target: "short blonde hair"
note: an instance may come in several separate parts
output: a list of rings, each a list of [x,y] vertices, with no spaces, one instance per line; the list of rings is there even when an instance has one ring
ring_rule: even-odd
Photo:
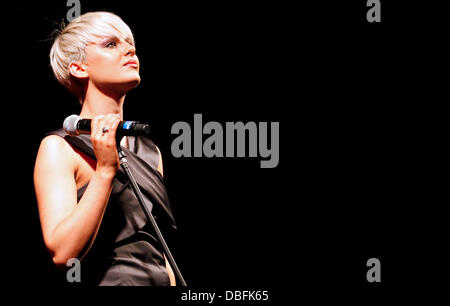
[[[50,51],[50,64],[57,80],[72,93],[79,98],[81,104],[84,97],[83,86],[69,71],[69,64],[72,62],[79,62],[84,63],[86,60],[86,53],[85,49],[87,44],[97,42],[101,39],[108,38],[122,38],[129,41],[134,45],[134,38],[130,29],[120,17],[112,13],[99,11],[86,13],[73,20],[66,26],[62,30],[58,31]]]

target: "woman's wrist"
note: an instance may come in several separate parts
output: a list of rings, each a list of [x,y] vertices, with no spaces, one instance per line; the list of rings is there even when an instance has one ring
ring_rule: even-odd
[[[98,177],[102,179],[113,180],[116,174],[117,170],[116,168],[107,167],[103,167],[101,168],[97,168],[95,172],[95,173]]]

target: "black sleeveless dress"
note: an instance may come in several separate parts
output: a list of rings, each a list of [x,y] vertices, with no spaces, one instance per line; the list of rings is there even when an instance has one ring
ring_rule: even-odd
[[[160,286],[170,285],[163,255],[163,250],[155,234],[131,188],[125,173],[120,168],[113,182],[112,190],[102,222],[96,238],[91,248],[81,262],[81,285],[92,286],[149,286],[153,285]],[[142,192],[149,210],[153,215],[160,229],[168,243],[176,228],[162,176],[157,170],[159,155],[157,148],[151,140],[145,137],[128,137],[128,148],[123,148],[130,168]],[[90,135],[70,136],[61,129],[47,134],[61,136],[74,147],[95,160],[95,154],[90,139]],[[82,196],[88,184],[78,189],[78,201]]]

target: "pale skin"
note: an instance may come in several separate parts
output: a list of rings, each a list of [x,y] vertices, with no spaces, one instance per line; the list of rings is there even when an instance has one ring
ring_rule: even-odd
[[[91,139],[96,157],[95,161],[75,149],[61,137],[54,135],[48,136],[42,140],[37,156],[34,173],[34,182],[44,242],[52,257],[53,263],[63,269],[70,258],[82,258],[86,255],[96,238],[110,195],[114,177],[120,167],[116,147],[115,132],[119,123],[123,118],[123,104],[127,92],[140,83],[139,64],[134,45],[128,40],[117,37],[90,44],[86,47],[87,59],[85,63],[73,62],[69,65],[70,73],[83,82],[85,92],[80,117],[92,119]],[[175,276],[167,260],[166,265],[171,285],[175,285]],[[77,190],[88,183],[82,198],[77,203]],[[160,152],[158,171],[163,175],[162,157]],[[122,146],[127,146],[127,140],[125,136],[121,141]],[[102,133],[102,127],[108,127],[109,133]],[[135,64],[123,65],[133,59]]]

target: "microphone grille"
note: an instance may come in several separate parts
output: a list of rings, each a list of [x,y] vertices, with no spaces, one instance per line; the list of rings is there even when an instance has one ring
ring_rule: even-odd
[[[77,123],[80,118],[78,115],[73,114],[73,115],[68,116],[64,121],[63,124],[63,128],[67,134],[72,135],[70,136],[75,136],[79,135],[78,131],[77,130]]]

